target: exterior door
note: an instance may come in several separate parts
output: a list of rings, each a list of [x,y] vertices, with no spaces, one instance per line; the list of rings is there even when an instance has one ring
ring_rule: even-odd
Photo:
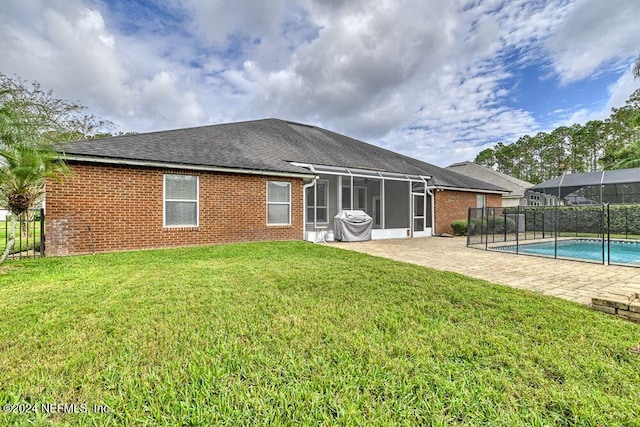
[[[366,187],[355,187],[355,185],[353,189],[354,197],[354,210],[360,210],[367,211],[367,196]]]
[[[425,198],[424,194],[415,194],[414,192],[412,199],[413,205],[412,212],[413,210],[412,233],[412,237],[423,237],[427,235],[425,224],[426,215],[425,214]]]
[[[372,196],[373,212],[373,220],[374,228],[381,228],[381,204],[380,197],[378,196],[374,196],[373,198]]]

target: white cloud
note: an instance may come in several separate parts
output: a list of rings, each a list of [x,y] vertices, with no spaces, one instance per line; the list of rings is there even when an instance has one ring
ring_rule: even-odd
[[[607,88],[610,95],[610,97],[605,108],[606,115],[602,117],[607,117],[610,113],[612,108],[623,106],[634,91],[640,88],[640,81],[634,79],[630,70],[629,70],[620,77],[621,78]]]
[[[94,112],[119,124],[121,129],[142,131],[159,128],[163,122],[175,126],[199,125],[206,117],[194,91],[183,85],[188,81],[190,68],[163,57],[162,52],[165,47],[156,41],[136,39],[117,33],[106,26],[104,16],[98,8],[90,8],[79,0],[61,2],[32,1],[27,5],[38,19],[24,22],[12,20],[12,12],[19,16],[24,4],[10,1],[5,20],[0,31],[0,45],[5,39],[3,67],[25,79],[38,81],[45,87],[54,88],[57,96],[73,100],[79,100]],[[2,36],[8,34],[12,36],[10,40]]]
[[[55,86],[64,87],[78,98],[82,97],[91,100],[98,99],[110,105],[119,106],[125,94],[125,89],[122,84],[126,77],[125,72],[118,60],[117,55],[115,37],[106,30],[102,16],[98,11],[79,7],[72,16],[64,16],[60,11],[52,9],[44,9],[45,29],[51,48],[51,62],[44,66],[57,67],[52,75],[56,77]]]
[[[99,12],[85,7],[80,1],[56,2],[49,4],[38,4],[32,1],[27,4],[33,9],[38,8],[37,20],[32,22],[32,27],[25,27],[23,22],[12,20],[11,13],[6,14],[0,30],[0,42],[4,58],[3,68],[7,68],[24,78],[37,80],[49,86],[59,88],[74,99],[87,98],[87,91],[91,96],[108,99],[112,102],[117,102],[120,94],[112,90],[124,76],[123,71],[115,59],[116,55],[115,39],[105,28],[104,21]],[[9,1],[6,11],[21,10],[16,2]]]
[[[580,108],[574,111],[564,111],[559,114],[560,119],[554,123],[554,127],[563,126],[570,126],[577,123],[582,124],[592,120],[603,120],[610,116],[613,108],[617,108],[624,106],[630,95],[640,87],[640,81],[634,79],[629,68],[628,72],[623,73],[621,77],[607,88],[609,98],[603,108],[596,109]]]
[[[0,48],[3,52],[2,69],[7,72],[14,73],[25,79],[38,81],[46,88],[54,88],[58,96],[104,108],[104,111],[121,109],[127,97],[126,73],[118,58],[117,44],[115,36],[107,30],[102,16],[98,10],[88,8],[80,1],[46,3],[34,1],[28,2],[27,7],[32,10],[36,19],[24,21],[16,20],[25,5],[21,2],[10,2],[6,5],[4,19],[0,17]],[[7,40],[7,33],[12,36]]]
[[[296,50],[288,66],[272,71],[264,71],[258,61],[246,61],[244,69],[246,78],[262,89],[253,110],[331,126],[335,129],[367,140],[380,141],[388,147],[437,163],[450,153],[472,153],[489,139],[511,141],[538,128],[532,113],[505,107],[509,89],[504,83],[511,77],[507,56],[516,46],[522,58],[541,56],[539,44],[557,30],[569,8],[567,0],[550,1],[545,3],[493,1],[470,4],[462,9],[452,2],[435,0],[430,2],[357,2],[311,3],[315,21],[321,28],[317,38]],[[408,140],[398,135],[417,127],[424,131],[410,134],[418,139],[408,151]]]
[[[567,83],[589,77],[603,66],[612,63],[625,67],[630,57],[639,54],[640,38],[640,2],[636,0],[578,0],[572,6],[563,24],[557,33],[549,39],[546,47],[550,53],[554,68],[562,83]]]
[[[258,2],[251,0],[235,0],[231,2],[220,0],[185,0],[180,2],[182,7],[188,11],[191,18],[192,30],[211,44],[221,47],[226,46],[229,37],[236,35],[240,37],[248,37],[250,43],[255,39],[269,37],[279,32],[285,8],[287,5],[285,1],[277,0],[266,2]]]
[[[150,116],[157,120],[171,121],[177,127],[186,127],[195,126],[201,123],[204,113],[197,100],[195,93],[188,91],[181,91],[178,87],[178,80],[176,76],[170,72],[162,71],[156,75],[150,80],[142,82],[139,92],[141,98],[140,103],[145,115],[138,119],[143,121],[145,116]]]
[[[121,3],[111,4],[105,0],[5,0],[0,18],[0,71],[38,81],[61,97],[80,101],[94,112],[119,124],[122,130],[144,131],[266,117],[278,117],[319,125],[442,165],[472,158],[491,142],[516,140],[519,136],[540,130],[531,110],[509,107],[519,67],[543,64],[552,79],[567,83],[616,67],[627,66],[639,43],[638,0],[616,0],[608,3],[597,0],[496,0],[453,2],[446,0],[314,0],[234,1],[176,0],[155,4]],[[637,83],[626,73],[610,89],[607,107],[622,105]],[[586,108],[566,118],[581,120],[603,113]]]
[[[259,62],[250,61],[244,66],[247,78],[260,86],[263,90],[253,109],[288,115],[296,115],[325,123],[330,122],[345,130],[363,135],[373,136],[372,128],[380,128],[375,134],[382,135],[399,124],[410,123],[412,112],[418,109],[422,101],[421,86],[428,83],[440,68],[444,59],[449,60],[454,54],[453,43],[456,24],[452,17],[455,11],[450,2],[439,1],[426,7],[422,1],[401,5],[395,2],[375,2],[368,8],[360,8],[359,3],[339,4],[332,8],[325,5],[313,5],[316,21],[321,27],[317,38],[299,47],[291,57],[290,63],[282,69],[272,71],[264,70]],[[378,125],[382,117],[388,122],[387,126]],[[389,120],[390,116],[397,116],[396,120]]]

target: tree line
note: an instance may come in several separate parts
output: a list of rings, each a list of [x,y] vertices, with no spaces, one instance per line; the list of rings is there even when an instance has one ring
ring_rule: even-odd
[[[566,172],[587,172],[640,166],[640,88],[629,97],[624,107],[612,109],[611,115],[606,120],[593,120],[586,123],[559,127],[550,132],[540,132],[534,136],[527,135],[520,137],[515,143],[507,144],[500,142],[493,147],[481,151],[476,157],[474,162],[520,179],[536,184],[561,175]],[[637,71],[640,75],[640,64]]]

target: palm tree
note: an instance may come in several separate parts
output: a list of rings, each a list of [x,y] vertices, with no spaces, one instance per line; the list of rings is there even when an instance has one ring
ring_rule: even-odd
[[[612,169],[619,169],[636,168],[640,167],[640,139],[637,138],[632,144],[624,148],[617,153],[617,156],[619,156],[619,160],[614,164],[613,163]]]
[[[631,144],[625,147],[616,153],[616,156],[620,158],[612,167],[613,169],[640,168],[640,130],[636,130],[635,133],[634,139]],[[636,60],[632,70],[633,77],[640,80],[640,55]],[[636,124],[640,126],[640,123]]]
[[[6,259],[13,249],[16,238],[16,218],[26,215],[44,191],[45,180],[49,177],[57,177],[67,172],[67,167],[58,157],[58,153],[49,146],[44,144],[36,146],[25,144],[20,144],[0,149],[0,158],[2,162],[0,166],[0,193],[6,202],[8,210],[11,214],[10,227],[7,244],[4,251],[0,257],[0,264]]]
[[[5,261],[15,245],[16,223],[16,218],[25,215],[43,193],[46,178],[64,175],[69,170],[46,138],[33,127],[29,116],[22,113],[20,109],[9,103],[0,104],[0,198],[4,200],[10,213],[10,230],[6,247],[0,258],[0,264]]]
[[[102,129],[112,127],[112,123],[83,113],[85,108],[79,104],[55,98],[52,92],[43,90],[38,83],[27,84],[18,78],[11,78],[0,72],[0,203],[4,202],[12,215],[12,229],[7,246],[0,259],[1,264],[15,245],[15,217],[27,214],[44,192],[44,184],[48,177],[65,175],[68,170],[64,162],[52,147],[54,144],[81,139],[95,135]]]

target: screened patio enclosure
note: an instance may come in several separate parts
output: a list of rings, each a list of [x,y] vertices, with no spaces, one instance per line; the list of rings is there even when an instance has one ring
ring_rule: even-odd
[[[360,169],[304,164],[319,177],[313,183],[308,185],[305,191],[305,239],[317,242],[320,233],[334,229],[334,218],[340,210],[363,210],[373,218],[372,239],[411,237],[425,237],[431,235],[433,219],[433,199],[427,185],[428,176],[415,175]]]
[[[545,194],[557,196],[568,204],[577,205],[624,204],[640,204],[640,168],[628,169],[614,170],[595,172],[565,174],[561,176],[537,185],[529,190]]]

